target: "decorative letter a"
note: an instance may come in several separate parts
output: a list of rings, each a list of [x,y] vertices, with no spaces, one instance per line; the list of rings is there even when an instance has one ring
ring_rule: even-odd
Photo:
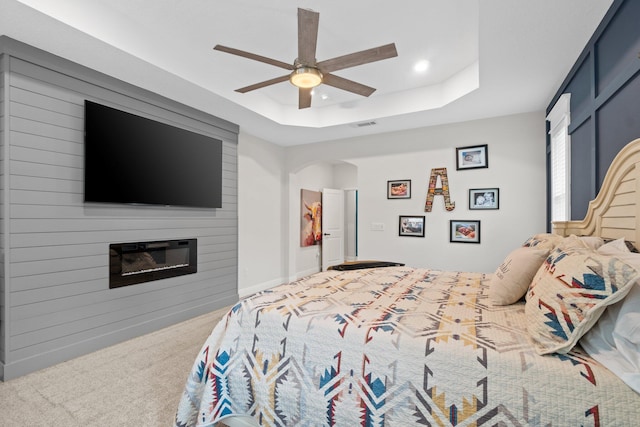
[[[452,211],[455,207],[455,202],[450,202],[450,197],[448,180],[446,168],[433,168],[431,172],[427,197],[425,207],[425,212],[431,212],[434,198],[435,195],[440,195],[444,196],[446,211]],[[440,176],[442,187],[437,189],[436,187],[438,176]]]

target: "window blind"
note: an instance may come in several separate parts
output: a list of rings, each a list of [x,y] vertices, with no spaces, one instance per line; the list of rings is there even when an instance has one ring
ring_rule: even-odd
[[[570,94],[563,94],[556,103],[553,108],[547,119],[550,123],[551,179],[550,191],[551,215],[551,221],[566,221],[570,219],[570,136],[568,133],[568,127],[570,123]]]

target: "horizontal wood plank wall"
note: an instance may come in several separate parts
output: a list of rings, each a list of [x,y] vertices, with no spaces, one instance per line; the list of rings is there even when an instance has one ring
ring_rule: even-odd
[[[5,158],[4,154],[5,150],[5,121],[6,117],[5,110],[6,105],[5,101],[5,80],[6,76],[5,69],[6,55],[0,54],[0,254],[3,254],[0,258],[0,379],[4,377],[5,350],[7,337],[5,329],[6,324],[5,317],[6,310],[5,309],[5,264],[6,260],[5,253],[5,238],[4,225],[5,207],[4,200],[5,196],[4,185]]]
[[[62,60],[49,58],[42,52],[43,61],[38,62],[31,51],[26,60],[13,53],[9,60],[8,83],[4,97],[8,105],[8,174],[3,186],[8,193],[8,217],[2,220],[6,242],[5,255],[8,259],[4,292],[9,302],[3,317],[7,333],[4,364],[4,379],[9,379],[224,306],[237,301],[237,127],[210,116]],[[93,204],[83,203],[83,161],[84,103],[86,99],[223,140],[223,208],[209,209]],[[198,238],[198,273],[109,290],[109,243]]]

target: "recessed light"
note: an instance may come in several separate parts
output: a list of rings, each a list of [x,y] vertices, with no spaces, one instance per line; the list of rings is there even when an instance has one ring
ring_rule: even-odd
[[[326,93],[319,93],[314,87],[311,92],[312,97],[318,97],[323,100],[327,100],[329,97],[330,96]]]
[[[418,61],[414,66],[414,71],[420,73],[425,72],[429,67],[429,62],[426,60],[420,60],[422,61]]]

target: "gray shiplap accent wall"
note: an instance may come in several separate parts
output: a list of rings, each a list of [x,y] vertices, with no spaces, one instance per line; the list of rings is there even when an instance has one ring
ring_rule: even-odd
[[[5,308],[5,259],[5,235],[4,228],[5,206],[4,200],[5,198],[4,184],[5,158],[5,134],[6,120],[5,108],[7,104],[4,102],[5,96],[5,80],[6,76],[5,69],[6,55],[0,53],[0,255],[0,353],[0,379],[4,378],[4,368],[6,341],[7,337],[6,333]]]
[[[3,152],[10,157],[4,163],[9,169],[3,180],[7,216],[1,218],[6,266],[3,293],[5,304],[2,320],[7,337],[2,348],[4,379],[9,379],[224,306],[237,301],[237,126],[6,38],[3,47],[11,52],[5,64],[3,101],[8,104]],[[84,103],[86,99],[223,140],[223,208],[203,209],[100,204],[83,203],[83,161]],[[198,273],[109,290],[108,243],[198,238]]]

